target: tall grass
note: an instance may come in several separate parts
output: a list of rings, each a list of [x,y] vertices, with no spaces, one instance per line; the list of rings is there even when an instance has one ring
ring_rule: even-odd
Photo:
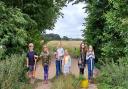
[[[74,88],[73,84],[76,78],[74,76],[70,75],[66,76],[61,76],[57,79],[53,80],[53,84],[51,89],[75,89],[75,86]]]
[[[26,83],[27,81],[27,77],[26,79],[25,74],[26,70],[25,72],[24,61],[24,57],[25,59],[24,55],[13,55],[10,57],[6,57],[6,58],[5,60],[1,60],[0,63],[0,89],[29,89],[29,87]]]
[[[101,68],[101,72],[99,76],[98,75],[97,80],[99,84],[98,89],[128,89],[128,57],[124,57],[126,58],[121,58],[118,63],[110,62],[112,63],[107,63],[103,66]]]

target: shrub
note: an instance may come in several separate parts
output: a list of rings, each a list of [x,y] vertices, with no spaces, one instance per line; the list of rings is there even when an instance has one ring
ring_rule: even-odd
[[[101,73],[97,78],[97,80],[99,84],[99,89],[127,89],[128,87],[128,74],[127,76],[128,72],[128,58],[126,57],[122,58],[117,62],[119,63],[110,62],[112,63],[107,63],[103,66],[101,68]]]
[[[25,59],[24,55],[18,56],[20,55],[13,55],[10,57],[6,57],[6,59],[1,61],[0,62],[0,89],[30,89],[27,87],[28,88],[24,88],[28,85],[24,83],[28,82],[27,81],[27,78],[25,76],[25,72],[24,61],[24,57]]]

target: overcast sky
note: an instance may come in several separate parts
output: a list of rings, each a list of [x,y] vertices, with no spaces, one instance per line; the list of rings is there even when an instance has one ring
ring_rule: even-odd
[[[85,11],[86,10],[82,9],[85,5],[84,3],[80,3],[75,5],[72,5],[71,3],[66,6],[68,7],[64,7],[61,11],[64,15],[64,18],[60,17],[59,19],[58,17],[57,23],[55,25],[55,29],[51,31],[47,31],[47,33],[52,33],[59,34],[61,37],[66,36],[73,38],[82,38],[82,31],[81,31],[83,28],[82,24],[84,23],[84,18],[88,15],[84,13]]]

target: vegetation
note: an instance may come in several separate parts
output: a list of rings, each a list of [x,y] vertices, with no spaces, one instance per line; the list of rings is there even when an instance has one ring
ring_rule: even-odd
[[[27,43],[32,42],[36,45],[38,44],[39,45],[36,50],[39,50],[41,46],[40,44],[40,40],[42,40],[41,33],[44,32],[46,31],[44,30],[50,30],[54,28],[54,25],[58,17],[63,14],[60,11],[60,10],[64,5],[65,7],[66,0],[29,0],[0,0],[0,14],[1,12],[0,21],[0,30],[1,28],[0,36],[1,42],[0,40],[0,45],[4,45],[8,52],[5,53],[16,53],[19,51],[24,51],[22,50],[26,48]]]
[[[69,76],[64,77],[66,76],[60,76],[57,80],[56,78],[53,82],[53,85],[51,89],[75,89],[74,85],[73,87],[73,81],[74,83],[75,79],[72,75],[67,75]]]
[[[0,61],[0,72],[1,70],[0,75],[0,89],[29,89],[32,88],[28,85],[30,84],[27,84],[27,79],[25,75],[26,71],[26,69],[24,65],[24,57],[25,59],[24,55],[19,55],[21,56],[17,55],[14,55],[6,57],[6,60],[4,60]],[[2,54],[2,50],[0,50],[1,54],[0,52],[0,58]]]
[[[87,6],[88,17],[86,19],[86,28],[84,31],[85,36],[85,40],[90,44],[92,44],[95,48],[96,54],[98,58],[104,60],[106,59],[110,61],[113,59],[115,61],[119,60],[118,59],[127,55],[126,53],[128,52],[126,51],[127,45],[127,40],[125,39],[128,39],[126,35],[128,32],[128,26],[125,24],[128,24],[126,21],[128,17],[127,15],[128,11],[128,4],[127,0],[105,0],[91,1],[91,0],[86,3],[88,3]]]
[[[24,51],[26,52],[27,45],[29,42],[33,42],[36,46],[36,51],[40,51],[38,50],[41,49],[41,45],[40,42],[42,39],[42,32],[45,32],[46,30],[50,30],[54,28],[54,25],[58,17],[63,14],[60,11],[60,10],[64,5],[65,7],[66,0],[21,0],[0,0],[0,72],[1,70],[0,77],[0,89],[30,89],[29,88],[28,84],[25,88],[27,80],[25,77],[25,73],[26,71],[24,67],[24,60],[25,56],[22,56],[22,55]],[[20,55],[20,56],[18,55],[19,53]]]
[[[128,72],[128,58],[121,58],[123,59],[119,59],[119,63],[118,64],[113,62],[109,63],[105,63],[104,66],[101,67],[101,72],[97,79],[98,83],[99,83],[98,85],[98,89],[127,89],[128,87],[127,82],[128,84],[128,74],[127,76]]]

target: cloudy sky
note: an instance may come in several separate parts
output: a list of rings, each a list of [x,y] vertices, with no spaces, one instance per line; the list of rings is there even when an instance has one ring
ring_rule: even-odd
[[[88,15],[83,12],[86,10],[82,9],[85,5],[84,3],[80,3],[75,5],[72,5],[71,3],[66,6],[68,7],[64,7],[61,11],[64,15],[64,18],[60,17],[57,21],[57,23],[55,25],[55,29],[51,31],[47,31],[47,33],[52,33],[59,34],[61,37],[66,36],[73,38],[79,38],[83,37],[80,35],[82,35],[82,31],[81,31],[83,27],[82,25],[84,22],[84,17],[85,17]]]

